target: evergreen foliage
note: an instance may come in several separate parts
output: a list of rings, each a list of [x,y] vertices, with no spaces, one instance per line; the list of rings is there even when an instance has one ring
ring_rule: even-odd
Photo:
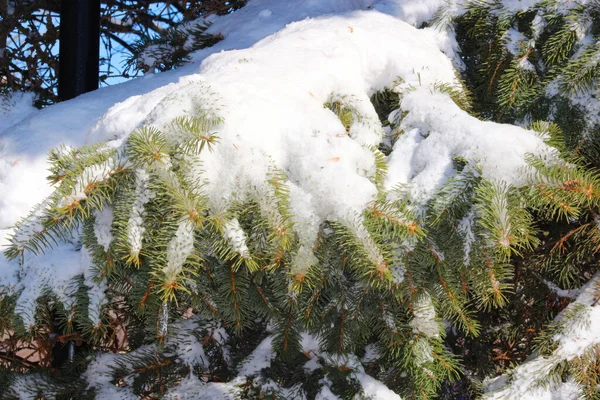
[[[505,352],[491,346],[494,353],[509,361],[524,361],[518,346],[540,355],[544,364],[534,385],[550,386],[561,383],[570,375],[581,388],[583,398],[598,398],[594,366],[598,356],[593,347],[578,357],[567,359],[551,352],[557,347],[556,335],[560,326],[577,326],[585,321],[584,314],[576,312],[570,307],[546,329],[540,322],[550,320],[569,300],[558,288],[577,290],[597,272],[599,250],[598,193],[600,110],[598,106],[598,54],[600,3],[594,0],[580,3],[548,0],[534,3],[527,9],[517,9],[513,4],[496,1],[468,2],[460,12],[450,5],[439,10],[433,22],[439,29],[448,29],[455,32],[461,54],[463,75],[466,85],[474,95],[474,109],[482,118],[528,126],[539,133],[550,144],[560,151],[562,161],[530,158],[530,188],[522,190],[523,199],[535,221],[535,234],[539,242],[512,260],[514,294],[508,294],[511,303],[508,312],[485,314],[484,318],[491,318],[504,327],[485,340],[510,343]],[[480,340],[459,339],[460,347],[491,348]],[[474,374],[493,375],[501,365],[496,361],[496,371],[490,366],[485,373],[478,361],[472,364]],[[510,317],[511,309],[524,311],[529,318]],[[576,303],[574,309],[590,311],[580,304]],[[535,322],[532,315],[538,315],[541,321]],[[519,396],[512,392],[502,393],[508,396]]]
[[[223,38],[221,35],[211,35],[204,33],[211,24],[205,24],[199,25],[192,23],[188,23],[189,27],[184,24],[175,26],[166,30],[160,34],[153,37],[145,36],[141,38],[130,46],[131,50],[131,54],[126,62],[125,73],[140,71],[146,72],[165,71],[169,70],[181,65],[190,58],[187,56],[193,51],[212,46]]]
[[[37,299],[35,316],[20,315],[16,292],[4,287],[0,303],[0,334],[7,346],[1,357],[0,388],[2,398],[13,399],[25,392],[36,398],[102,398],[112,394],[129,398],[170,398],[171,390],[191,380],[228,383],[228,390],[240,398],[314,398],[324,387],[342,398],[367,398],[360,379],[368,373],[407,399],[449,398],[453,395],[481,395],[483,378],[503,372],[534,352],[548,360],[549,368],[536,384],[549,385],[571,375],[588,398],[598,398],[598,345],[569,360],[556,355],[556,335],[585,320],[585,307],[574,302],[555,321],[544,327],[567,304],[552,292],[553,288],[577,289],[596,272],[600,247],[600,124],[592,118],[580,119],[590,112],[579,99],[597,95],[599,6],[565,8],[554,0],[545,0],[526,11],[510,12],[499,2],[470,2],[460,16],[441,9],[435,23],[456,30],[464,62],[464,88],[439,84],[431,89],[451,98],[460,108],[482,118],[528,125],[558,150],[554,159],[530,158],[525,187],[484,178],[476,160],[454,159],[453,174],[429,201],[419,204],[401,187],[385,189],[386,157],[396,138],[404,134],[398,128],[403,116],[401,82],[371,97],[388,135],[378,148],[371,148],[378,169],[370,178],[379,190],[376,199],[355,219],[325,221],[313,249],[314,263],[302,265],[296,256],[301,250],[286,174],[275,166],[262,187],[248,187],[245,196],[229,198],[222,208],[211,207],[196,172],[202,168],[201,155],[219,146],[219,130],[223,122],[217,106],[208,103],[160,128],[147,126],[134,131],[119,149],[97,145],[75,149],[63,147],[51,152],[49,182],[56,185],[54,193],[17,226],[4,256],[19,261],[66,241],[78,242],[92,272],[74,280],[66,295],[49,290]],[[346,97],[334,93],[324,106],[334,113],[348,132],[364,118]],[[39,365],[33,365],[19,353],[24,343],[44,344]],[[76,351],[59,367],[53,365],[49,352],[56,342]],[[103,301],[95,301],[90,282],[105,288]],[[498,343],[507,350],[497,358]],[[318,353],[309,345],[318,341]]]

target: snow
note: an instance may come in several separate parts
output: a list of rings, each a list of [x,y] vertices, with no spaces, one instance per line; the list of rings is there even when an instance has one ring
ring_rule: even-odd
[[[315,399],[318,400],[339,400],[340,398],[334,394],[333,393],[329,388],[327,385],[331,383],[328,382],[323,382],[325,383],[322,387],[318,394],[316,395]]]
[[[380,358],[381,356],[378,349],[377,348],[374,344],[370,344],[365,347],[365,353],[361,360],[362,364],[368,364]]]
[[[88,366],[86,370],[83,374],[84,379],[88,382],[88,387],[96,389],[96,394],[99,398],[131,400],[138,398],[126,388],[118,387],[112,383],[112,369],[119,358],[119,354],[115,353],[103,353],[96,357]],[[146,346],[141,349],[146,350]]]
[[[410,184],[414,198],[427,198],[454,173],[451,160],[457,155],[469,160],[477,160],[482,169],[482,175],[491,180],[510,182],[517,186],[526,184],[525,175],[520,172],[528,166],[525,160],[527,152],[552,158],[554,152],[539,137],[535,132],[515,126],[480,120],[463,111],[447,96],[441,93],[433,93],[429,87],[419,87],[404,96],[401,102],[401,108],[409,112],[399,127],[405,132],[397,141],[390,157],[387,187],[392,188],[400,184]]]
[[[266,173],[274,164],[290,177],[291,203],[302,240],[297,265],[310,265],[314,260],[310,253],[320,222],[327,218],[347,220],[357,215],[376,194],[376,188],[368,177],[374,172],[373,158],[366,146],[377,144],[383,134],[368,98],[375,91],[391,85],[399,75],[408,84],[421,87],[404,97],[402,106],[410,112],[404,128],[414,122],[419,128],[399,140],[391,157],[388,188],[400,183],[413,183],[429,195],[451,173],[450,160],[455,154],[475,158],[490,154],[494,159],[482,160],[489,165],[489,176],[512,179],[516,169],[524,164],[523,155],[527,152],[538,153],[543,144],[529,139],[522,129],[478,121],[458,110],[445,95],[431,96],[430,86],[435,83],[455,83],[455,72],[450,59],[440,51],[438,41],[430,32],[417,30],[395,18],[377,11],[382,10],[401,17],[407,3],[396,1],[367,2],[357,1],[302,1],[291,16],[288,5],[265,0],[252,2],[231,16],[213,18],[211,30],[227,37],[212,48],[198,51],[193,59],[203,62],[197,75],[198,66],[193,63],[174,71],[100,90],[38,112],[1,135],[4,168],[0,168],[0,189],[9,193],[0,200],[0,226],[4,237],[9,227],[49,193],[51,188],[42,184],[46,166],[44,153],[61,142],[73,146],[100,141],[112,141],[109,145],[116,148],[133,129],[143,124],[162,126],[183,112],[193,112],[199,101],[210,97],[222,105],[221,114],[225,121],[219,132],[222,142],[213,153],[207,154],[203,162],[214,167],[205,172],[206,191],[214,207],[242,187],[263,185]],[[363,117],[348,137],[334,115],[321,105],[336,93],[349,99]],[[133,252],[139,251],[143,232],[135,213],[130,224],[130,238]],[[293,23],[249,49],[210,54],[229,47],[243,48],[279,29],[292,20],[312,16],[316,18]],[[266,19],[266,8],[270,11],[269,24],[257,23],[258,13]],[[452,108],[443,119],[435,117],[441,109]],[[456,122],[449,133],[443,125],[447,121]],[[439,157],[427,157],[438,148],[442,150]],[[343,13],[325,17],[315,17],[329,12]],[[81,193],[74,193],[68,201],[81,198]],[[368,11],[342,12],[373,7]],[[507,149],[502,152],[489,152],[500,147]],[[503,136],[490,132],[503,130]],[[313,117],[309,120],[302,117],[307,113]],[[260,131],[261,141],[255,140]]]
[[[544,371],[535,370],[530,373],[525,380],[523,375],[521,375],[524,382],[515,383],[511,392],[504,392],[501,394],[493,393],[484,395],[483,399],[503,399],[512,398],[520,400],[577,400],[581,398],[581,394],[580,390],[574,381],[570,379],[563,383],[558,384],[555,386],[546,388],[542,387],[533,388],[529,385],[530,381],[534,380],[540,373],[544,373]],[[493,383],[500,387],[505,383],[504,376],[498,378]],[[518,385],[524,385],[519,387]]]
[[[508,12],[517,12],[529,9],[533,7],[538,4],[538,0],[505,0],[502,2],[504,7]],[[571,0],[566,2],[572,2]]]
[[[536,15],[533,20],[531,25],[532,27],[532,35],[535,40],[537,40],[540,36],[543,31],[546,27],[547,26],[547,22],[540,14],[536,14]]]
[[[192,113],[202,107],[211,107],[226,121],[217,129],[221,141],[214,151],[203,155],[203,165],[209,166],[201,177],[206,183],[203,188],[214,210],[221,208],[222,203],[246,198],[249,187],[262,187],[274,165],[289,177],[290,202],[301,242],[295,261],[300,270],[316,261],[311,252],[321,222],[327,219],[351,222],[375,197],[377,190],[370,178],[374,173],[374,158],[368,147],[378,143],[384,135],[368,97],[375,91],[391,85],[400,75],[407,83],[429,86],[437,82],[455,83],[455,73],[451,60],[439,50],[436,40],[391,16],[371,10],[310,19],[290,24],[284,29],[254,45],[251,49],[215,53],[203,61],[198,74],[182,76],[178,82],[163,86],[145,95],[134,96],[113,106],[90,128],[77,120],[67,125],[84,132],[88,130],[86,142],[108,141],[108,147],[118,147],[134,128],[143,124],[162,128],[184,112]],[[13,223],[36,199],[41,201],[40,185],[17,186],[14,198],[7,199],[8,207],[0,203],[0,209],[12,208],[5,223]],[[348,100],[361,116],[360,122],[353,126],[349,136],[334,114],[322,105],[335,93]],[[141,223],[143,204],[136,204],[128,227],[132,254],[140,252],[143,234]],[[66,122],[62,103],[38,113],[31,121],[59,119]],[[45,164],[40,158],[22,169],[25,174],[34,172],[36,177],[27,176],[28,183],[40,182]],[[11,131],[3,135],[11,144],[22,145],[24,154],[32,151]],[[252,10],[251,4],[229,18],[244,24],[244,16]],[[1,181],[0,185],[21,182],[18,169]],[[144,191],[144,171],[138,171],[137,190]],[[86,109],[88,94],[70,107]],[[312,12],[323,11],[324,6],[309,2],[306,9]],[[101,168],[84,181],[98,179],[107,171]],[[66,144],[76,145],[77,134],[64,136]],[[347,9],[349,4],[335,3],[328,11]],[[274,15],[284,12],[280,4],[269,8]],[[220,43],[234,42],[241,29]],[[84,198],[78,190],[66,202]],[[143,85],[155,79],[151,78],[131,82]],[[429,102],[432,96],[423,96],[423,101]],[[239,199],[231,199],[232,193],[238,193]],[[519,146],[523,153],[532,149]],[[436,175],[434,187],[441,183]],[[394,37],[382,42],[380,37]],[[216,20],[211,29],[220,25]],[[70,116],[80,114],[71,110]]]
[[[94,184],[108,179],[112,173],[116,170],[119,165],[115,158],[110,158],[104,162],[90,166],[85,168],[81,174],[76,180],[75,184],[76,186],[72,193],[62,199],[60,206],[63,207],[67,207],[76,204],[87,198],[86,189],[90,186]]]
[[[86,255],[74,249],[71,243],[57,245],[56,250],[44,255],[30,255],[27,262],[19,270],[7,269],[1,272],[7,275],[13,273],[9,278],[15,283],[7,286],[13,290],[20,293],[17,303],[17,313],[23,320],[24,325],[28,327],[33,326],[35,321],[34,314],[37,298],[42,290],[50,287],[59,298],[66,299],[69,292],[70,294],[71,278],[76,274],[83,274],[85,264],[80,261]]]
[[[564,297],[568,298],[575,299],[580,295],[581,291],[581,289],[561,289],[560,287],[549,281],[540,277],[547,287],[555,293],[560,297]]]
[[[250,258],[249,250],[246,244],[246,235],[236,218],[234,218],[227,222],[225,226],[225,238],[229,243],[235,251],[245,258]]]
[[[145,228],[142,226],[144,214],[145,216],[144,205],[156,195],[148,188],[149,175],[144,169],[137,169],[136,174],[135,189],[134,193],[135,195],[131,215],[128,221],[127,230],[127,235],[130,246],[130,254],[137,255],[140,253],[142,246],[142,241]]]
[[[322,364],[319,362],[318,357],[320,350],[317,338],[305,332],[301,333],[301,340],[302,352],[310,358],[304,365],[304,369],[309,372],[322,368]]]
[[[414,200],[426,202],[454,171],[452,161],[457,155],[476,162],[486,178],[515,185],[525,184],[526,154],[550,156],[554,153],[537,134],[519,127],[479,120],[459,108],[448,95],[437,89],[440,84],[458,85],[455,66],[462,63],[455,56],[456,42],[448,32],[414,28],[429,20],[445,0],[297,0],[291,8],[290,3],[277,0],[252,0],[244,8],[224,17],[210,16],[208,33],[221,34],[226,38],[210,48],[195,52],[190,63],[176,70],[109,87],[35,112],[26,96],[17,97],[0,122],[0,245],[5,244],[10,227],[53,191],[45,182],[48,150],[61,144],[74,147],[104,141],[107,148],[121,148],[132,131],[144,125],[160,129],[176,140],[171,121],[178,116],[209,112],[224,120],[215,129],[220,139],[212,152],[203,152],[198,160],[189,161],[204,166],[190,172],[204,183],[202,189],[212,213],[220,213],[237,201],[258,199],[270,191],[265,181],[275,169],[286,174],[294,225],[301,243],[294,259],[296,269],[305,269],[317,260],[312,251],[321,224],[328,219],[349,225],[364,243],[374,264],[383,260],[357,217],[379,193],[374,181],[375,161],[372,150],[386,135],[368,98],[377,91],[391,86],[402,95],[399,107],[406,114],[398,128],[403,131],[388,158],[389,171],[384,186],[386,190],[405,185]],[[41,255],[26,253],[21,260],[8,261],[0,256],[0,285],[19,293],[19,311],[27,327],[34,322],[35,299],[47,287],[66,300],[73,277],[83,274],[91,292],[90,319],[98,323],[105,285],[94,283],[90,255],[73,239]],[[142,251],[144,206],[154,195],[148,187],[148,170],[136,170],[135,199],[127,230],[132,256]],[[168,247],[164,274],[174,282],[193,249],[193,228],[191,221],[182,221]],[[560,357],[573,357],[598,340],[600,317],[596,307],[588,304],[594,331],[576,327],[579,341],[562,343]],[[85,187],[104,178],[115,168],[112,157],[106,164],[85,170],[75,191],[64,199],[65,206],[86,198]],[[86,374],[101,388],[102,398],[124,395],[121,389],[110,385],[102,364],[117,356],[108,354],[96,359]],[[254,374],[268,366],[274,356],[268,336],[241,367],[240,376]],[[400,399],[396,394],[366,374],[359,361],[350,360],[366,394],[378,399]],[[413,329],[435,338],[439,331],[430,300],[416,310]],[[97,213],[94,231],[105,251],[111,244],[111,211],[108,207]],[[332,111],[322,106],[333,98],[355,109],[355,122],[348,133]],[[235,218],[226,225],[224,236],[241,255],[247,254],[246,236]],[[223,398],[235,385],[206,384],[196,391],[206,398]],[[465,220],[460,229],[465,237],[465,260],[468,256],[472,222]],[[33,219],[17,237],[23,240],[42,229]],[[509,9],[529,8],[534,1],[507,0]],[[191,348],[190,362],[205,359],[198,346]],[[192,398],[180,389],[174,389],[166,398]],[[198,379],[192,376],[183,381],[183,388],[197,387]],[[307,350],[317,353],[314,340],[304,337]],[[318,394],[323,398],[332,398],[326,387]],[[168,176],[168,163],[158,172]],[[521,40],[512,32],[511,44]],[[306,367],[318,368],[316,361]]]
[[[363,366],[355,355],[324,355],[329,363],[334,366],[348,368],[351,372],[350,374],[361,384],[364,394],[367,398],[381,400],[401,400],[400,396],[391,390],[381,382],[366,374]],[[323,393],[323,399],[329,399],[333,397],[325,397],[331,393],[327,390],[320,391]]]
[[[203,81],[220,95],[224,125],[219,129],[220,145],[202,160],[207,167],[204,190],[214,205],[234,193],[244,193],[245,188],[264,185],[265,177],[273,164],[287,174],[290,180],[291,205],[304,251],[299,251],[296,263],[300,269],[314,262],[307,250],[312,248],[321,222],[326,219],[348,219],[359,213],[376,194],[376,187],[367,177],[374,172],[373,158],[366,146],[378,143],[383,133],[365,124],[356,128],[348,138],[334,115],[322,106],[333,93],[344,92],[366,119],[377,120],[368,98],[370,92],[385,87],[399,75],[412,75],[412,66],[423,70],[433,55],[438,61],[440,75],[445,79],[454,79],[451,63],[441,52],[432,52],[436,45],[423,36],[424,50],[418,50],[410,38],[418,31],[391,18],[375,12],[367,12],[298,22],[257,44],[249,51],[226,52],[209,57],[204,63],[201,77],[195,82],[201,89]],[[372,49],[369,43],[385,33],[401,38]],[[174,115],[162,112],[146,121],[162,127]],[[180,108],[188,109],[193,107],[192,101],[185,101],[178,90]],[[411,48],[411,67],[400,60]],[[386,60],[386,54],[395,54],[394,60]],[[255,132],[260,132],[261,141],[255,141]],[[309,121],[301,116],[308,112],[312,117]],[[260,93],[256,92],[256,84],[260,85]],[[293,104],[282,100],[287,97]],[[317,40],[322,45],[314,47]]]
[[[566,331],[555,338],[559,342],[559,347],[554,353],[565,359],[570,359],[582,354],[592,346],[600,343],[600,306],[597,295],[600,279],[600,275],[597,275],[581,288],[581,294],[577,297],[576,301],[570,304],[568,308],[573,308],[577,306],[583,306],[584,311],[587,315],[586,319],[588,323],[580,324],[570,324]],[[560,322],[560,315],[556,320]]]
[[[36,389],[35,391],[35,383],[39,376],[32,374],[22,374],[15,377],[11,387],[14,392],[19,396],[17,400],[28,400],[35,399],[38,394]]]
[[[535,73],[535,68],[533,64],[526,58],[522,58],[517,64],[522,70],[529,71]]]
[[[581,109],[586,117],[584,121],[589,130],[593,129],[600,124],[600,101],[595,90],[580,91],[575,91],[567,96],[570,102]],[[547,86],[547,92],[556,94],[559,90],[558,85],[558,79]]]
[[[205,368],[208,368],[210,363],[202,344],[194,333],[198,328],[196,321],[192,319],[188,319],[180,322],[176,328],[174,338],[170,338],[170,343],[174,343],[176,348],[176,354],[185,364],[191,368],[196,365],[199,365]]]
[[[531,358],[513,370],[510,381],[506,376],[501,376],[487,382],[487,392],[483,398],[487,400],[510,398],[515,398],[521,400],[574,400],[580,398],[581,389],[572,379],[552,385],[543,385],[538,381],[547,376],[551,369],[562,362],[572,360],[585,354],[600,344],[600,305],[597,301],[597,293],[600,275],[596,276],[580,289],[580,294],[556,319],[557,323],[566,317],[568,312],[578,308],[578,318],[581,322],[568,321],[564,331],[555,335],[554,339],[557,347],[549,357],[538,356]]]
[[[116,386],[112,383],[114,369],[122,367],[134,371],[132,364],[133,360],[141,359],[158,355],[162,349],[154,345],[144,345],[127,354],[132,358],[120,353],[104,353],[94,359],[84,373],[84,377],[88,383],[88,387],[95,389],[98,398],[110,400],[117,399],[138,399],[131,389],[131,378],[137,373],[124,377],[125,386],[121,387]],[[165,348],[176,353],[179,361],[190,367],[199,366],[204,369],[208,368],[209,360],[205,353],[202,345],[195,334],[199,328],[197,319],[192,319],[177,321],[170,329],[170,334],[164,344]],[[191,372],[179,384],[168,391],[163,398],[170,399],[199,399],[228,400],[233,399],[240,390],[236,385],[243,383],[243,380],[235,379],[227,383],[207,383]],[[210,333],[216,340],[219,330],[214,330]],[[168,351],[165,355],[169,355]]]
[[[275,358],[275,354],[272,348],[272,342],[273,338],[269,336],[262,341],[254,350],[250,356],[243,362],[238,373],[239,376],[248,376],[253,375],[270,366],[271,360]]]
[[[96,237],[98,243],[107,251],[113,238],[111,231],[113,220],[113,209],[109,206],[105,206],[101,211],[95,210],[94,213],[95,220],[94,225],[94,233]]]
[[[423,295],[417,299],[413,313],[414,316],[409,324],[413,329],[413,352],[416,358],[417,365],[434,361],[433,353],[433,349],[430,344],[428,338],[440,338],[440,326],[436,318],[436,314],[430,295]]]
[[[463,244],[464,254],[464,265],[469,267],[470,263],[470,259],[471,247],[475,240],[475,235],[473,229],[474,226],[475,212],[471,210],[469,213],[462,218],[457,227],[457,231],[460,233],[464,240]]]
[[[237,388],[231,383],[218,383],[214,382],[206,383],[202,381],[193,375],[189,375],[182,380],[180,384],[167,392],[164,398],[167,400],[195,400],[199,399],[208,400],[232,400],[241,390]]]
[[[107,301],[105,293],[108,287],[105,280],[99,282],[97,281],[93,262],[88,250],[84,245],[81,250],[81,262],[84,278],[84,283],[88,289],[89,304],[88,305],[88,317],[94,326],[98,326],[100,322],[102,305]]]
[[[36,108],[32,105],[34,98],[34,93],[30,93],[17,92],[5,97],[0,96],[0,132],[5,130],[23,120],[36,111]]]
[[[263,391],[270,389],[278,390],[286,397],[299,400],[304,398],[293,390],[294,386],[288,389],[282,388],[275,382],[260,377],[261,370],[269,367],[275,355],[272,349],[272,343],[273,337],[269,336],[262,341],[247,358],[242,361],[241,366],[236,377],[226,383],[206,383],[191,373],[176,387],[170,390],[166,395],[166,399],[233,399],[240,394],[240,386],[245,385],[249,379],[262,386]],[[315,361],[320,357],[324,357],[327,362],[336,365],[343,365],[351,369],[353,377],[359,381],[367,398],[375,400],[400,400],[400,397],[383,384],[367,374],[357,358],[352,356],[348,357],[343,356],[329,355],[319,350],[317,338],[302,332],[302,341],[303,351],[312,355],[314,362],[314,368],[309,368],[308,372],[323,366]],[[185,333],[178,333],[175,338],[168,339],[168,343],[175,342],[178,348],[178,353],[183,353],[190,363],[199,362],[204,363],[204,353],[201,349],[201,344],[185,338],[188,332],[192,331],[194,323],[190,321],[186,321],[177,328]],[[338,399],[330,389],[331,383],[326,377],[319,382],[322,387],[316,399]],[[93,373],[103,375],[103,370],[95,362],[92,367]],[[97,379],[95,385],[99,386],[103,381]],[[182,349],[181,341],[186,342]]]
[[[363,371],[359,372],[355,374],[363,389],[364,393],[372,399],[383,400],[401,400],[400,396],[388,388],[386,386]]]
[[[430,295],[423,295],[414,303],[414,317],[409,324],[413,329],[427,337],[438,338],[440,329],[439,323],[436,320],[436,314]]]
[[[185,220],[180,222],[174,237],[169,243],[166,250],[167,264],[163,269],[163,271],[167,279],[167,282],[176,282],[176,278],[180,275],[184,264],[187,259],[192,253],[194,249],[194,225],[189,220]]]
[[[527,43],[526,37],[520,32],[513,28],[509,28],[505,33],[503,38],[507,49],[513,56],[518,57],[522,54],[523,50],[523,46],[522,45]]]
[[[445,5],[445,0],[302,0],[296,1],[292,8],[288,2],[269,0],[253,0],[236,12],[234,18],[213,16],[206,19],[213,24],[208,29],[206,33],[213,34],[222,34],[227,39],[214,46],[217,51],[243,48],[248,47],[271,34],[283,28],[292,21],[299,21],[324,15],[336,13],[342,13],[354,10],[364,10],[373,9],[400,19],[414,26],[419,26],[424,22],[430,19],[440,6]],[[206,55],[206,50],[200,50],[194,59],[203,59]]]

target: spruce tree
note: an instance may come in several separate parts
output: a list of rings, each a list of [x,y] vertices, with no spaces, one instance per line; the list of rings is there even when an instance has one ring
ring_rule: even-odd
[[[370,398],[369,386],[377,379],[404,399],[521,396],[537,387],[556,388],[567,382],[585,398],[598,398],[598,343],[594,342],[577,354],[564,351],[565,338],[585,324],[599,297],[596,274],[600,247],[600,128],[596,98],[600,57],[598,3],[569,7],[561,1],[542,0],[525,9],[497,1],[445,4],[427,24],[455,36],[460,58],[455,60],[460,83],[418,81],[409,83],[399,78],[371,96],[368,107],[344,93],[331,93],[320,111],[330,113],[343,136],[353,137],[359,129],[371,132],[378,142],[358,145],[375,167],[361,174],[377,191],[359,215],[333,213],[312,230],[300,225],[305,220],[292,205],[294,180],[275,161],[262,183],[242,181],[240,190],[216,204],[207,192],[204,159],[226,144],[219,139],[226,123],[218,94],[203,82],[190,82],[188,90],[195,94],[193,106],[161,125],[145,124],[116,145],[99,144],[75,148],[65,146],[51,151],[49,181],[56,190],[16,226],[4,256],[25,268],[30,257],[59,249],[66,243],[76,247],[81,270],[68,287],[51,288],[30,298],[32,305],[19,304],[23,293],[3,286],[0,308],[1,355],[0,392],[4,398],[72,399],[77,398],[217,398],[227,392],[234,398]],[[425,141],[429,122],[412,104],[421,98],[440,104],[473,124],[499,122],[525,127],[552,151],[527,157],[519,183],[489,177],[486,161],[454,155],[446,180],[428,197],[410,185],[386,186],[400,140],[420,128]],[[535,378],[521,380],[527,364],[537,367]],[[35,347],[39,362],[32,363],[23,350]],[[60,361],[52,349],[66,349],[66,360]],[[156,107],[165,111],[171,96]],[[506,372],[505,381],[488,381]],[[569,289],[581,296],[571,302]],[[240,57],[239,65],[252,62]]]

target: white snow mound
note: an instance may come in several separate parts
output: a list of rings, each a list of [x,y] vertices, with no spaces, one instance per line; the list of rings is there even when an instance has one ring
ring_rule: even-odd
[[[426,200],[452,173],[452,158],[458,155],[481,162],[484,176],[519,184],[525,153],[541,154],[551,151],[535,133],[516,127],[480,121],[458,108],[448,96],[434,91],[435,84],[456,84],[454,62],[439,49],[444,41],[427,30],[420,30],[394,16],[379,12],[378,8],[401,17],[400,1],[297,1],[298,8],[287,5],[287,15],[276,0],[250,1],[247,10],[217,18],[211,29],[239,26],[239,30],[224,31],[230,36],[211,49],[198,52],[197,59],[218,49],[246,47],[248,39],[242,33],[261,17],[289,21],[306,12],[315,17],[290,24],[247,49],[226,51],[208,56],[198,68],[194,64],[155,78],[143,79],[104,90],[44,110],[0,135],[0,150],[4,157],[0,162],[0,235],[51,190],[44,182],[47,149],[60,143],[80,145],[87,131],[86,143],[105,142],[111,146],[120,146],[135,127],[152,125],[162,130],[173,118],[210,108],[224,119],[217,133],[220,139],[213,152],[204,151],[201,156],[202,167],[195,171],[206,183],[202,190],[208,196],[213,213],[221,211],[231,200],[260,197],[268,175],[274,167],[288,175],[291,196],[290,202],[302,247],[294,262],[304,268],[314,261],[311,250],[321,222],[328,219],[343,222],[361,231],[355,219],[376,195],[374,157],[369,147],[378,145],[385,135],[369,97],[401,78],[405,92],[401,106],[408,113],[402,125],[405,135],[398,140],[389,159],[390,170],[386,187],[412,183]],[[70,278],[89,269],[78,264],[74,244],[66,244],[44,256],[25,255],[23,266],[0,257],[0,284],[20,291],[26,323],[33,321],[32,301],[46,285],[64,292]],[[352,105],[363,116],[348,133],[333,112],[323,106],[332,96]],[[247,15],[259,5],[263,7],[252,22]],[[61,275],[55,274],[63,253],[70,262],[60,264]],[[349,10],[361,10],[321,16],[317,14]],[[255,37],[274,29],[267,24]],[[26,136],[28,127],[33,131],[31,138]]]

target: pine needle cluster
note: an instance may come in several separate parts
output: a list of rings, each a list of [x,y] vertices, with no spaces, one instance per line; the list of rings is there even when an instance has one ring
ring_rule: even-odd
[[[531,280],[544,287],[577,288],[597,270],[600,247],[600,178],[598,159],[600,139],[592,120],[570,126],[573,116],[587,111],[574,103],[573,95],[594,91],[598,71],[597,42],[598,6],[565,8],[549,0],[521,13],[504,12],[500,2],[472,2],[460,16],[441,10],[436,21],[456,29],[465,62],[464,88],[438,84],[431,89],[449,97],[463,110],[498,121],[535,121],[530,127],[561,152],[555,159],[529,158],[527,185],[519,187],[484,177],[476,160],[454,159],[453,175],[427,202],[416,202],[403,187],[385,189],[386,155],[402,132],[396,129],[407,111],[400,109],[402,94],[394,86],[371,98],[382,123],[393,133],[372,151],[377,171],[370,178],[377,188],[377,197],[354,219],[324,221],[312,250],[312,264],[298,267],[295,257],[301,249],[286,173],[274,166],[261,187],[248,187],[243,201],[233,197],[218,208],[211,206],[199,175],[203,155],[219,146],[219,131],[223,123],[218,107],[206,104],[160,128],[148,125],[132,132],[120,148],[97,145],[75,149],[64,147],[51,151],[49,181],[56,191],[17,225],[4,256],[23,266],[31,255],[40,254],[65,242],[74,242],[89,264],[85,273],[73,280],[66,296],[49,288],[36,299],[35,316],[19,314],[18,292],[3,287],[0,299],[0,337],[2,341],[0,387],[3,398],[17,398],[24,390],[33,398],[100,398],[112,394],[128,398],[167,398],[191,379],[207,389],[212,381],[223,383],[239,398],[312,398],[325,389],[343,398],[367,396],[360,378],[370,374],[406,399],[432,399],[465,382],[472,393],[491,366],[482,366],[454,345],[459,339],[483,348],[494,334],[485,317],[502,318],[536,296]],[[548,377],[550,383],[569,372],[592,399],[597,394],[597,347],[575,359],[559,363]],[[337,116],[347,133],[363,118],[346,98],[334,95],[324,106]],[[538,353],[552,355],[554,335],[578,314],[575,307],[538,337]],[[501,339],[511,340],[522,332],[513,313]],[[22,354],[24,342],[40,354],[35,363]],[[51,353],[66,348],[66,361]],[[306,346],[311,341],[318,343],[317,350]]]

